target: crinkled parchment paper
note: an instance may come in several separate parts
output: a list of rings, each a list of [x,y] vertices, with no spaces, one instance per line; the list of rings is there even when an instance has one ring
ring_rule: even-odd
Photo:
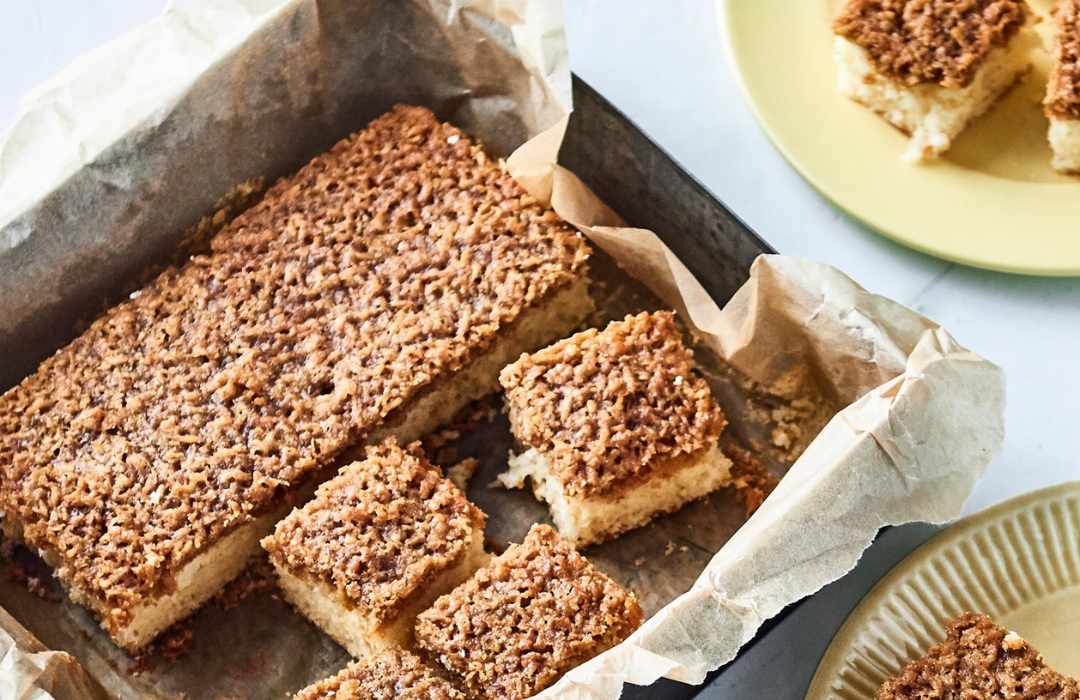
[[[16,621],[0,609],[0,697],[10,700],[104,700],[106,696],[100,687],[85,672],[74,657],[65,652],[48,650]]]
[[[32,95],[0,153],[0,387],[17,381],[146,270],[169,261],[187,232],[243,180],[281,176],[399,101],[426,104],[475,135],[497,154],[511,154],[507,165],[527,188],[577,226],[601,249],[594,264],[600,322],[638,308],[675,307],[697,342],[698,355],[732,421],[729,431],[786,477],[748,521],[729,489],[608,544],[588,549],[587,556],[638,594],[652,618],[625,643],[568,674],[546,697],[616,698],[623,682],[646,684],[662,676],[694,683],[733,657],[764,621],[849,571],[882,526],[917,520],[940,522],[953,517],[1002,440],[1002,378],[997,368],[961,347],[940,327],[903,307],[865,291],[833,268],[774,255],[757,259],[746,285],[721,310],[655,234],[624,226],[575,176],[555,164],[568,113],[570,83],[558,3],[530,0],[405,0],[200,0],[176,4],[160,20],[85,58]],[[212,602],[184,625],[194,636],[186,653],[175,660],[155,657],[142,672],[108,641],[85,612],[64,601],[43,600],[3,576],[0,603],[47,644],[74,653],[113,696],[140,697],[186,692],[190,697],[274,697],[334,671],[346,661],[342,651],[265,590],[233,606]],[[488,534],[501,546],[546,513],[529,495],[490,488],[510,445],[503,420],[462,429],[458,455],[483,458],[468,494],[490,514]],[[782,411],[801,402],[825,411],[822,421],[785,422]],[[831,417],[793,466],[772,454],[770,448],[808,440]],[[24,665],[6,672],[3,682],[31,684],[37,671]],[[39,652],[21,645],[7,655],[21,663]],[[796,431],[796,438],[768,433],[781,423]]]

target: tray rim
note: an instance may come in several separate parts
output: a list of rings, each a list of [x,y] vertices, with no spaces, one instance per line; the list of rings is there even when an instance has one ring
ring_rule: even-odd
[[[774,253],[778,252],[720,197],[716,194],[664,147],[657,142],[649,133],[577,73],[571,72],[572,89],[580,89],[591,97],[611,115],[624,123],[640,135],[647,144],[665,159],[670,162],[698,193],[709,199],[747,236],[766,253]],[[577,110],[576,103],[572,107],[570,120],[572,124],[574,114]],[[656,232],[658,236],[664,237],[660,232]]]

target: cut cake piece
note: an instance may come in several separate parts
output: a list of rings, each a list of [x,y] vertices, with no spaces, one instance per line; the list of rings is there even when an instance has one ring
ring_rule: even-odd
[[[367,449],[367,459],[342,468],[338,475],[320,486],[314,499],[282,520],[262,543],[276,571],[280,587],[289,602],[358,659],[384,650],[410,647],[416,615],[467,578],[488,560],[483,547],[485,515],[423,455],[417,442],[404,449],[389,441]]]
[[[987,111],[1031,68],[1030,51],[1036,40],[1027,20],[1032,14],[1023,0],[849,0],[834,22],[834,56],[838,70],[839,92],[872,110],[911,137],[903,158],[912,161],[933,159],[949,149],[954,139],[976,118]]]
[[[162,274],[133,298],[109,311],[0,399],[0,512],[4,531],[41,553],[75,601],[90,608],[118,645],[133,652],[196,608],[239,572],[292,500],[309,495],[317,482],[333,475],[345,449],[392,435],[406,443],[446,420],[472,400],[496,390],[498,371],[517,356],[571,332],[591,310],[585,277],[588,249],[579,234],[535,201],[463,133],[419,107],[397,107],[278,183],[213,239],[210,252]]]
[[[510,458],[508,471],[498,477],[504,486],[520,488],[529,480],[537,498],[548,503],[557,529],[566,540],[579,547],[608,539],[715,491],[729,482],[731,463],[718,446],[718,438],[726,423],[679,332],[672,312],[642,313],[610,324],[603,331],[587,330],[530,355],[524,355],[501,373],[512,434],[525,451]]]
[[[1050,122],[1049,139],[1053,153],[1052,167],[1061,172],[1071,174],[1080,174],[1080,0],[1058,0],[1053,11],[1055,34],[1053,54],[1053,62],[1045,105],[1045,110]]]
[[[416,639],[419,649],[463,682],[465,689],[475,696],[495,700],[514,700],[530,697],[557,681],[566,672],[626,639],[642,622],[643,613],[635,597],[600,572],[547,525],[534,525],[522,543],[513,546],[417,618]]]
[[[895,677],[886,681],[877,693],[877,700],[956,700],[983,699],[1080,700],[1080,683],[1060,674],[1048,667],[1039,653],[1023,638],[996,625],[986,615],[966,613],[948,623],[946,640],[930,649],[924,656],[910,663]]]
[[[467,700],[466,696],[447,681],[425,665],[413,654],[399,650],[388,650],[363,661],[351,663],[335,675],[307,687],[294,696],[294,700]]]

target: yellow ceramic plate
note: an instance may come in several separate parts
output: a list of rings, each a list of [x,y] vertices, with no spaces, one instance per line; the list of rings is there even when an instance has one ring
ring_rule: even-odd
[[[998,270],[1045,275],[1080,275],[1080,179],[1056,174],[1050,167],[1050,150],[1046,140],[1048,123],[1040,108],[1050,58],[1039,50],[1033,73],[958,139],[945,159],[930,165],[914,165],[899,160],[907,138],[871,112],[836,93],[830,24],[842,0],[718,0],[727,26],[733,57],[750,101],[767,133],[786,158],[823,194],[880,233],[919,250],[957,262]],[[1045,15],[1051,0],[1028,0],[1036,10]],[[1043,20],[1038,31],[1046,33],[1050,23]]]
[[[806,700],[871,700],[882,683],[943,638],[946,621],[966,611],[982,612],[1029,640],[1058,671],[1080,678],[1080,481],[1025,495],[955,524],[915,551],[879,582],[853,612],[830,645],[811,684]]]

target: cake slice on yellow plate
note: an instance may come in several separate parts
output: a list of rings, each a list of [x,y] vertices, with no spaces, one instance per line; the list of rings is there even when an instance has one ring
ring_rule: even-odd
[[[1053,167],[1062,172],[1080,174],[1080,0],[1058,0],[1054,8],[1055,42],[1053,53],[1053,66],[1050,78],[1045,106],[1047,115],[1050,120],[1049,140],[1053,151]]]
[[[1023,0],[849,0],[833,24],[836,35],[834,51],[840,92],[872,110],[912,138],[903,158],[913,161],[932,160],[947,151],[970,122],[990,109],[1030,68],[1029,54],[1034,38],[1028,22],[1033,15]]]

